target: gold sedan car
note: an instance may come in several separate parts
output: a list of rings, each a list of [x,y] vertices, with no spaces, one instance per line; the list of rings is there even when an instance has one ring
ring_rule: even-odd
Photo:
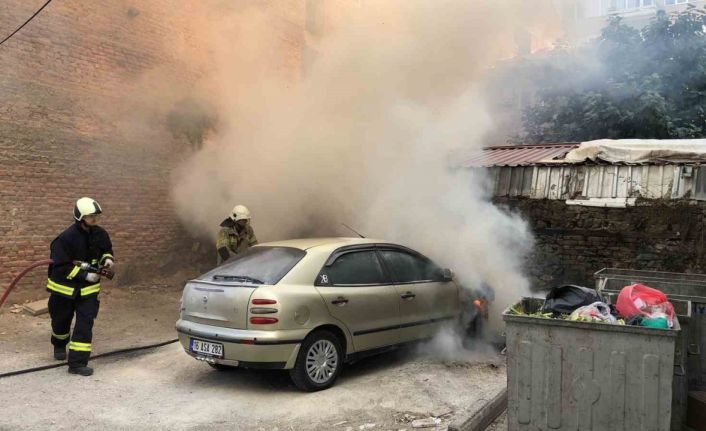
[[[462,309],[460,288],[454,281],[450,270],[442,269],[418,252],[402,246],[372,239],[332,238],[282,241],[255,246],[195,280],[189,281],[184,288],[180,316],[176,326],[181,344],[188,354],[217,368],[238,367],[288,370],[295,385],[306,392],[329,388],[340,373],[343,363],[404,344],[432,337],[444,323],[459,320]]]

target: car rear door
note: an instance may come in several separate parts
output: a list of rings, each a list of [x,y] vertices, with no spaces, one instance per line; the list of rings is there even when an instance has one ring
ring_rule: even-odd
[[[379,259],[373,247],[338,251],[333,254],[318,276],[316,283],[317,289],[323,298],[331,315],[347,327],[353,338],[355,351],[362,351],[395,344],[399,342],[399,302],[397,293]]]
[[[442,270],[427,258],[409,249],[381,246],[379,253],[386,267],[392,276],[398,298],[400,311],[400,341],[405,342],[433,336],[445,322],[452,320],[458,314],[458,287],[452,282],[443,280]]]

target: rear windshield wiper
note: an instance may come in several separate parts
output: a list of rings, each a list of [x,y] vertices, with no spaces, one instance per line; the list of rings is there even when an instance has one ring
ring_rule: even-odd
[[[256,284],[264,284],[264,282],[258,279],[252,277],[236,275],[226,275],[218,274],[213,276],[213,279],[216,280],[218,279],[226,281],[242,281],[251,283]]]

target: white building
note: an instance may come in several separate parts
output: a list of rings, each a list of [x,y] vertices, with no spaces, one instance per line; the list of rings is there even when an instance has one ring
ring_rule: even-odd
[[[701,8],[706,6],[706,1],[702,0],[554,0],[556,5],[566,22],[567,35],[570,40],[581,41],[598,35],[610,16],[618,15],[623,17],[625,23],[638,28],[644,27],[656,14],[658,10],[663,10],[668,13],[676,12],[684,9],[690,4]]]

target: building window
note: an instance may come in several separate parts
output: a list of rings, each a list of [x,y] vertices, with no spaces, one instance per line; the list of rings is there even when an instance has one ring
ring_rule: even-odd
[[[608,12],[623,11],[633,9],[637,9],[643,7],[650,7],[654,5],[654,0],[610,0]],[[675,1],[680,1],[678,0],[672,0]]]
[[[687,3],[690,1],[688,0],[666,0],[666,5],[673,5]]]
[[[654,8],[656,5],[656,0],[583,0],[583,9],[586,16],[591,17],[604,16],[616,13],[627,12],[638,10],[642,8]],[[673,0],[676,1],[684,1],[682,0]]]
[[[694,199],[699,200],[706,200],[706,166],[700,166],[693,170],[696,174],[695,183],[693,188],[694,190]]]

